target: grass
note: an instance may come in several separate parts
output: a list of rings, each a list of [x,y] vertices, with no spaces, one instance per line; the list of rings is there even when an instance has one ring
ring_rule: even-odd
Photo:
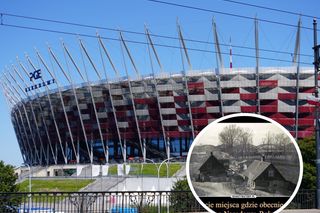
[[[157,167],[161,164],[143,164],[143,168],[142,173],[144,175],[157,176],[158,174]],[[169,173],[169,177],[171,177],[181,168],[181,164],[175,163],[170,163],[168,167]],[[140,175],[141,171],[142,164],[129,164],[131,165],[130,174],[133,175]],[[167,175],[167,169],[166,165],[162,165],[160,169],[160,177],[166,177]]]
[[[158,174],[157,168],[158,168],[160,164],[156,164],[146,163],[148,164],[143,164],[143,169],[142,173],[143,175],[152,176],[157,176]],[[142,164],[140,163],[135,163],[133,164],[129,164],[131,168],[130,169],[129,175],[141,175],[141,170]],[[181,164],[175,163],[171,163],[169,166],[169,177],[171,177],[181,168]],[[111,175],[117,175],[117,165],[113,165],[109,167],[108,174]],[[167,175],[167,170],[166,165],[162,165],[160,171],[160,177],[166,177]]]
[[[108,175],[117,175],[117,165],[111,165],[113,166],[109,166],[108,173]]]
[[[76,179],[65,179],[63,180],[32,180],[31,183],[32,188],[32,192],[59,192],[74,191],[78,191],[82,188],[86,186],[94,181],[93,179],[85,179],[87,180],[80,179],[82,180]],[[19,184],[20,192],[29,192],[29,182],[30,181],[26,180]]]

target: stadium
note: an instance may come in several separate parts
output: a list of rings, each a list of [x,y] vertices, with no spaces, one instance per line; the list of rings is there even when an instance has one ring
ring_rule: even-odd
[[[223,115],[242,112],[251,113],[258,113],[270,117],[284,126],[295,136],[301,138],[312,135],[314,127],[314,106],[307,104],[307,96],[313,92],[312,82],[314,82],[312,69],[302,69],[300,75],[299,94],[296,93],[296,70],[293,66],[285,68],[265,68],[261,70],[259,85],[260,89],[257,93],[255,69],[233,69],[232,73],[222,71],[219,79],[213,70],[194,72],[184,75],[180,73],[171,75],[165,75],[128,81],[121,81],[112,83],[100,82],[78,85],[73,88],[61,88],[59,92],[51,90],[49,96],[43,93],[29,100],[17,103],[11,113],[12,119],[23,156],[28,160],[45,164],[47,159],[50,164],[56,163],[64,163],[65,157],[68,163],[77,161],[75,156],[79,156],[79,162],[85,163],[105,161],[105,155],[110,159],[123,159],[123,150],[126,149],[127,157],[145,156],[149,158],[167,158],[169,145],[171,156],[185,156],[193,139],[207,124]],[[299,101],[295,100],[298,94]]]
[[[98,78],[94,81],[89,80],[88,71],[80,69],[77,62],[64,43],[62,44],[65,55],[70,64],[71,70],[81,80],[76,82],[64,67],[51,48],[48,48],[51,61],[59,69],[55,72],[37,50],[37,66],[28,55],[24,64],[20,60],[2,75],[1,85],[11,110],[12,121],[24,161],[30,165],[79,164],[103,164],[133,160],[185,158],[193,139],[207,124],[222,116],[234,113],[257,113],[273,119],[281,124],[296,138],[302,138],[313,135],[315,106],[308,104],[308,97],[314,93],[314,70],[310,67],[302,68],[294,61],[293,66],[279,67],[224,68],[220,66],[214,69],[204,70],[193,70],[190,65],[188,70],[174,73],[161,72],[143,76],[138,73],[137,78],[131,78],[126,70],[126,77],[109,80],[107,76],[103,77],[83,43],[80,39],[80,48],[88,63]],[[110,63],[115,72],[118,73],[101,38],[97,36],[103,55]],[[120,38],[133,67],[137,70],[125,41],[120,32]],[[181,47],[189,64],[189,59],[183,38],[180,31]],[[150,37],[147,38],[160,67],[159,59]],[[218,56],[220,51],[217,35],[215,41]],[[63,78],[56,76],[58,71]]]

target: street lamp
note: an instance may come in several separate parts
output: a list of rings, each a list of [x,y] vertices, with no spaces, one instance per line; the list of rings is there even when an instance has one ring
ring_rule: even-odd
[[[163,163],[166,163],[167,169],[167,179],[168,177],[168,165],[167,161],[171,160],[172,159],[174,158],[169,158],[168,156],[168,158],[161,162],[161,163],[158,168],[158,192],[159,190],[160,192],[160,180],[159,182],[160,174],[160,170]],[[159,192],[159,200],[158,203],[159,201],[158,206],[158,212],[160,212],[160,201],[161,193]],[[169,212],[169,206],[167,206],[167,212]]]
[[[140,172],[142,178],[141,181],[141,189],[143,192],[143,172],[142,174],[143,170],[143,167],[146,162],[147,161],[148,161],[154,164],[158,172],[158,168],[159,168],[155,162],[151,159],[145,158],[145,160],[146,161],[142,162],[142,166]],[[158,178],[158,184],[159,182],[159,176]]]
[[[146,130],[145,125],[145,121],[143,124],[144,131],[143,146],[143,163],[147,162],[146,161],[146,133],[145,135]]]
[[[29,181],[29,194],[30,192],[29,197],[29,205],[28,206],[30,210],[31,200],[31,194],[32,190],[31,186],[32,188],[31,179],[31,168],[29,164],[27,163],[23,163],[23,165],[27,166],[29,171],[29,179],[28,177]]]
[[[316,152],[316,162],[317,184],[317,197],[316,195],[317,201],[317,207],[319,210],[320,206],[320,179],[319,181],[320,175],[320,147],[319,126],[319,93],[318,74],[320,58],[319,57],[319,51],[320,45],[318,45],[317,38],[317,22],[315,18],[313,21],[314,42],[314,48],[313,46],[314,52],[314,73],[315,89],[315,93],[314,98],[316,99],[315,110],[315,132]]]
[[[158,189],[160,192],[160,184],[159,180],[160,176],[160,170],[163,163],[166,163],[167,169],[167,179],[168,177],[168,165],[167,161],[171,160],[172,159],[174,158],[168,158],[163,161],[161,163],[158,168]]]
[[[29,175],[29,179],[28,177],[29,181],[29,192],[33,191],[32,190],[31,179],[31,168],[28,163],[24,163],[21,165],[27,166],[28,167]]]

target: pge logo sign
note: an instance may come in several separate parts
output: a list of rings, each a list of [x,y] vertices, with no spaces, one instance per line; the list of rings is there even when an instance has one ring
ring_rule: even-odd
[[[30,81],[34,80],[32,79],[36,80],[40,78],[42,78],[41,73],[41,69],[37,69],[39,70],[34,70],[36,71],[32,72],[29,73]]]
[[[34,71],[29,73],[30,82],[31,80],[34,84],[30,86],[25,88],[25,92],[28,92],[33,90],[38,89],[42,87],[46,87],[50,85],[51,84],[55,83],[55,79],[45,80],[42,79],[41,70],[42,69],[38,69]],[[42,82],[40,82],[34,83],[33,81],[41,78]]]

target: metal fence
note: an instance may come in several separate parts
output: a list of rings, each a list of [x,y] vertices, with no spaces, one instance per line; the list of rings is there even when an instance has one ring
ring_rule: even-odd
[[[156,213],[187,212],[206,212],[195,199],[190,191],[148,191],[132,192],[127,191],[125,192],[67,192],[15,193],[0,193],[0,212],[3,213],[9,212],[28,213],[74,213],[99,213],[105,212],[116,213]],[[316,195],[315,190],[300,190],[289,206],[288,208],[292,208],[307,209],[316,208]]]
[[[316,190],[310,190],[300,189],[297,194],[288,207],[288,208],[295,209],[310,209],[317,208],[316,205]]]
[[[39,193],[0,193],[0,212],[18,212],[29,213],[33,212],[42,213],[46,212],[47,213],[71,213],[76,212],[83,213],[87,212],[94,213],[99,212],[124,213],[128,213],[179,212],[206,212],[195,199],[190,191],[164,191],[134,192],[129,192],[53,192],[47,193],[43,192]]]

